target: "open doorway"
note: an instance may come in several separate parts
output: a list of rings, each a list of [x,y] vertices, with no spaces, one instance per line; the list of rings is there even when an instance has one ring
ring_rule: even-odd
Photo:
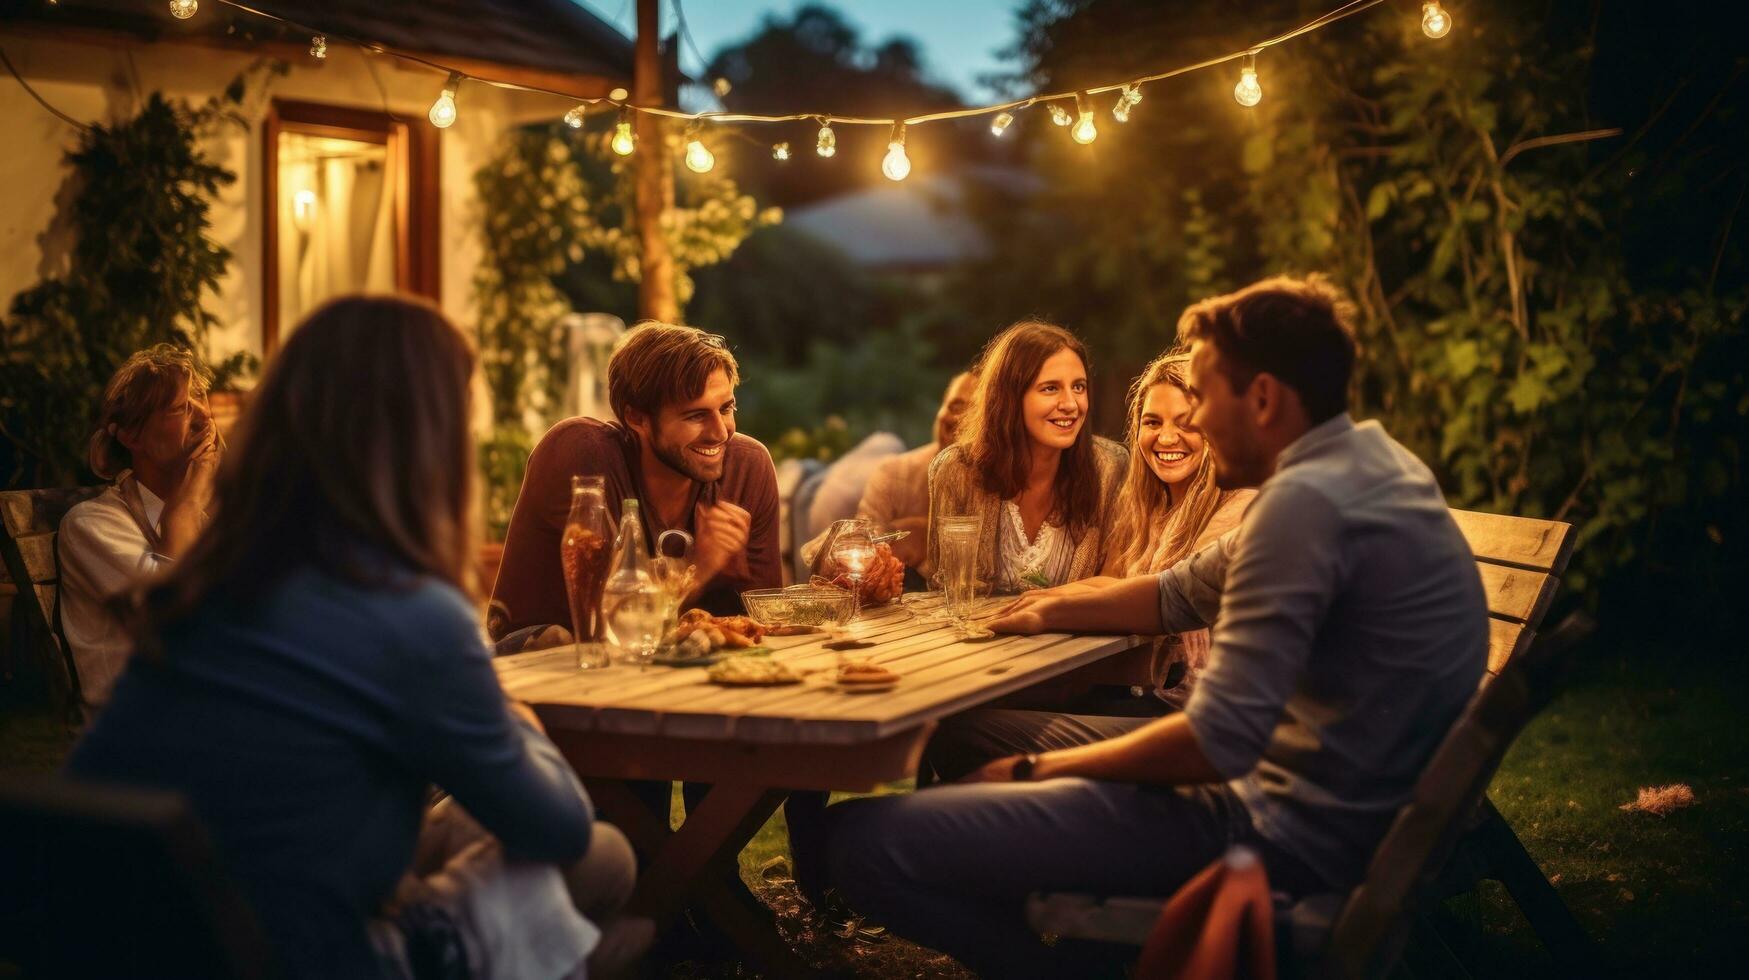
[[[265,129],[265,215],[263,351],[270,356],[295,324],[326,300],[345,293],[403,291],[438,299],[438,247],[437,142],[431,132],[383,113],[304,103],[275,101]]]

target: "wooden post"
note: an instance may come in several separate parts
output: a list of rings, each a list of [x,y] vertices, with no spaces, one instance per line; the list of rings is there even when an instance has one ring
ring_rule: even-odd
[[[635,155],[636,179],[636,220],[640,243],[639,318],[678,323],[680,315],[675,289],[675,271],[672,257],[661,229],[661,216],[674,206],[672,160],[665,143],[666,120],[647,113],[636,113],[638,149]],[[659,50],[659,0],[637,0],[633,104],[641,106],[660,106],[663,102],[662,62]]]

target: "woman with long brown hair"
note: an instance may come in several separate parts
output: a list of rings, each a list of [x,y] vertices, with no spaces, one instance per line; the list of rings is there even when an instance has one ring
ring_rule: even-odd
[[[1000,593],[1051,587],[1098,574],[1106,541],[1103,531],[1123,463],[1123,449],[1115,443],[1092,434],[1089,424],[1089,361],[1085,345],[1065,328],[1037,321],[1021,321],[989,342],[980,360],[972,406],[961,423],[957,443],[938,456],[930,469],[930,514],[925,575],[940,567],[939,519],[948,516],[976,516],[981,520],[977,557],[978,577]]]
[[[1187,351],[1174,349],[1153,360],[1131,386],[1128,411],[1129,465],[1116,503],[1103,575],[1067,585],[1052,591],[1065,592],[1103,588],[1128,577],[1161,572],[1237,527],[1256,492],[1252,489],[1222,491],[1216,486],[1213,459],[1203,434],[1188,425],[1192,405],[1188,375],[1190,357]],[[1155,689],[1168,704],[1182,706],[1208,657],[1208,630],[1162,638],[1157,645],[1153,676]]]
[[[1237,525],[1255,490],[1222,491],[1216,486],[1209,448],[1201,433],[1189,426],[1188,355],[1170,351],[1153,361],[1131,386],[1129,402],[1129,466],[1115,505],[1106,549],[1105,574],[1042,590],[1039,596],[1103,589],[1129,577],[1162,571]],[[980,708],[945,720],[927,745],[919,773],[920,784],[955,781],[993,759],[1009,755],[1080,744],[1118,735],[1184,704],[1208,655],[1208,630],[1157,639],[1150,671],[1150,688],[1103,687],[1059,699],[1046,694],[1030,708]]]
[[[466,338],[429,303],[391,297],[352,297],[330,302],[303,322],[268,367],[216,477],[214,522],[165,576],[146,586],[137,610],[137,650],[111,701],[69,762],[76,776],[176,790],[189,799],[248,898],[288,977],[394,975],[429,942],[453,942],[487,957],[480,975],[562,976],[577,967],[600,936],[569,902],[559,869],[505,864],[502,853],[572,868],[572,887],[623,899],[633,874],[629,844],[610,826],[594,823],[588,797],[528,709],[506,701],[492,668],[472,592],[473,508],[470,387],[477,360]],[[433,783],[453,797],[426,816],[422,801]],[[385,907],[408,870],[433,877],[402,888],[403,904]],[[517,932],[507,938],[468,931],[494,921]],[[511,910],[474,908],[487,897]]]

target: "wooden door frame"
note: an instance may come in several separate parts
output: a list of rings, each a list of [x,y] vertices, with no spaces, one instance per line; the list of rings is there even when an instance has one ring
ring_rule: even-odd
[[[263,358],[272,356],[279,343],[278,170],[278,138],[288,131],[378,143],[387,146],[395,200],[396,289],[441,302],[440,199],[440,144],[437,131],[420,120],[410,121],[384,112],[305,102],[273,99],[263,126],[263,170],[262,193],[264,223],[262,343]]]

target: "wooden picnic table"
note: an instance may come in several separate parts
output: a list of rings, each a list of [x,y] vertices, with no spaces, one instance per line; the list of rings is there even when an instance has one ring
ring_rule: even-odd
[[[647,859],[629,910],[660,920],[696,903],[769,973],[784,975],[806,972],[772,927],[725,887],[740,851],[792,790],[868,791],[885,782],[914,775],[923,747],[940,719],[1073,672],[1086,683],[1132,676],[1148,654],[1142,640],[1131,636],[1048,634],[966,642],[949,623],[931,618],[927,610],[896,606],[868,609],[849,632],[876,645],[842,654],[824,648],[825,635],[767,638],[773,657],[805,673],[803,683],[772,687],[726,687],[708,681],[705,669],[623,665],[580,671],[573,646],[514,655],[496,661],[506,694],[533,705],[554,742],[584,781],[601,813],[623,830]],[[668,813],[653,813],[622,781],[632,779],[683,780],[713,787],[677,830],[670,830]],[[864,693],[834,681],[840,657],[870,660],[902,675],[892,690]],[[1007,600],[991,599],[973,614],[987,615]]]

